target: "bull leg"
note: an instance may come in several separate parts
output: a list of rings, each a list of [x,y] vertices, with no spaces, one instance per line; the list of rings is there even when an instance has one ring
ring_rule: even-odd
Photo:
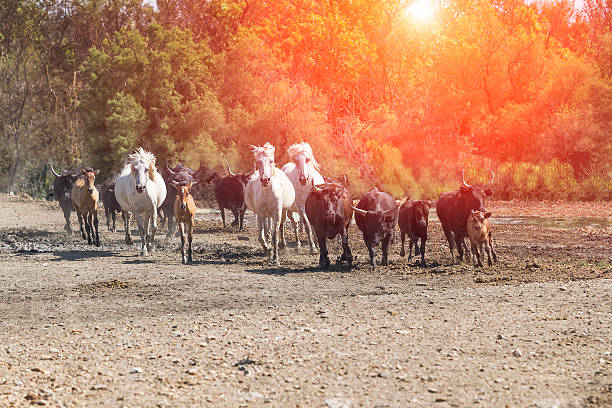
[[[340,261],[346,261],[349,267],[349,269],[352,265],[353,259],[349,244],[348,243],[348,232],[344,229],[341,234],[341,237],[343,252],[340,258]]]
[[[403,257],[405,256],[405,235],[406,235],[402,230],[401,235],[401,247],[400,256]]]
[[[376,248],[370,245],[370,244],[364,235],[364,241],[368,250],[370,259],[370,266],[373,271],[376,267],[376,259],[375,261],[376,253]]]
[[[234,217],[234,221],[231,224],[232,228],[233,226],[234,228],[239,226],[239,216],[240,218],[239,210],[236,205],[234,205],[231,207],[231,211]]]
[[[272,241],[273,249],[271,261],[276,266],[280,266],[280,263],[278,255],[279,243],[279,233],[281,228],[284,223],[286,215],[286,210],[284,209],[281,211],[280,218],[278,213],[273,216],[272,223]]]
[[[383,238],[382,243],[382,254],[381,265],[385,265],[384,266],[388,265],[388,251],[391,239],[392,239],[392,233],[389,233]]]
[[[412,239],[414,243],[414,254],[415,256],[420,254],[419,246],[418,245],[419,241],[419,237],[418,236],[414,236]]]
[[[497,262],[498,260],[496,252],[493,245],[492,235],[493,234],[489,233],[488,241],[489,245],[493,258],[494,262]]]
[[[451,228],[444,228],[443,226],[443,230],[448,243],[451,256],[451,261],[453,265],[455,263],[454,248],[454,233],[449,229]]]
[[[330,264],[330,261],[328,255],[327,245],[326,238],[324,234],[317,234],[317,239],[319,243],[320,252],[319,263],[319,268],[321,269],[325,269],[329,268]]]
[[[167,233],[165,237],[165,241],[169,239],[174,235],[176,227],[178,222],[174,214],[174,212],[170,212],[172,213],[167,214],[166,218],[167,222],[167,226],[168,228]]]
[[[416,244],[413,238],[414,237],[409,236],[409,249],[408,260],[412,260],[411,259],[413,255],[413,246],[414,248],[414,255],[416,255]]]
[[[63,208],[64,217],[66,222],[64,228],[69,234],[72,234],[73,230],[72,232],[70,221],[71,209],[69,208]]]
[[[116,218],[117,212],[114,210],[111,211],[112,219],[112,224],[113,224],[111,232],[115,232],[116,230]]]
[[[421,245],[420,249],[421,259],[421,265],[424,266],[426,265],[425,256],[425,244],[427,237],[426,235],[421,237]]]
[[[313,233],[310,222],[305,212],[305,207],[300,207],[299,210],[300,219],[303,223],[308,240],[310,253],[311,255],[317,253],[317,249],[315,244],[315,240],[313,238]]]
[[[259,242],[261,243],[264,253],[265,254],[269,254],[270,250],[269,246],[267,245],[266,236],[267,235],[266,230],[266,221],[263,217],[258,214],[256,214],[256,218],[258,227]]]
[[[457,247],[458,255],[458,259],[460,262],[463,261],[465,243],[463,237],[456,233],[455,234],[455,242]]]
[[[108,231],[112,232],[111,226],[110,224],[111,210],[105,207],[104,210],[106,219],[106,223]]]
[[[225,210],[223,206],[219,203],[218,202],[219,209],[220,209],[223,226],[223,230],[227,229],[226,228]]]
[[[244,227],[244,218],[246,210],[246,208],[242,208],[242,206],[239,210],[240,218],[240,222],[239,231],[243,231]]]
[[[130,232],[130,223],[131,213],[128,211],[122,211],[122,217],[124,221],[125,231],[125,243],[128,245],[132,245],[133,243]]]

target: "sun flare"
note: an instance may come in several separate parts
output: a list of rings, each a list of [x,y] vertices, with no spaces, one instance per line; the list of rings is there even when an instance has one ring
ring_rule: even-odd
[[[434,18],[435,13],[434,10],[434,5],[432,0],[415,0],[406,10],[406,16],[418,21],[428,23],[426,22],[431,22]]]

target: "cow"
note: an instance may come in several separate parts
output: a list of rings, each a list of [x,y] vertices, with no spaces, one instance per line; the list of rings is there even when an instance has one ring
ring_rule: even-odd
[[[246,209],[246,204],[244,200],[244,193],[246,185],[251,177],[251,173],[242,173],[234,174],[231,170],[229,163],[227,163],[227,168],[229,175],[221,177],[218,172],[215,172],[205,180],[210,184],[214,184],[214,189],[215,197],[219,207],[223,224],[223,229],[226,229],[225,209],[229,209],[234,214],[234,220],[231,224],[232,228],[238,226],[241,232],[244,227],[244,217]]]
[[[52,165],[50,165],[52,173],[55,175],[54,186],[54,195],[59,203],[64,215],[65,220],[66,222],[64,228],[68,233],[72,233],[70,222],[70,216],[73,209],[73,205],[71,199],[72,186],[79,176],[79,172],[73,171],[62,171],[61,174],[55,171]]]
[[[310,222],[318,241],[320,251],[319,258],[319,269],[325,269],[329,268],[330,264],[327,247],[327,239],[332,239],[340,233],[341,236],[343,252],[337,262],[346,262],[351,267],[353,259],[348,241],[348,230],[353,214],[353,209],[351,208],[352,198],[346,187],[346,178],[344,178],[343,184],[327,179],[322,185],[313,185],[313,190],[309,193],[305,203],[305,209],[306,217]]]
[[[408,198],[401,206],[399,210],[399,216],[398,223],[401,233],[401,247],[400,256],[405,256],[405,236],[408,235],[409,239],[409,260],[412,256],[412,249],[414,244],[414,255],[421,254],[421,265],[426,266],[425,255],[425,244],[427,239],[428,217],[430,208],[434,205],[431,201],[412,200]],[[419,238],[421,241],[419,250],[418,243]]]
[[[115,183],[111,179],[107,179],[100,187],[100,199],[104,206],[107,227],[109,231],[113,232],[116,231],[116,217],[117,213],[121,212],[121,208],[119,204],[116,199],[114,191],[115,187]],[[110,222],[112,218],[112,227]]]
[[[492,266],[491,255],[492,252],[494,261],[497,262],[497,255],[493,247],[492,234],[492,227],[489,219],[491,213],[482,211],[472,210],[467,221],[467,233],[471,243],[471,249],[474,266],[483,266],[481,259],[483,243],[486,250],[488,261],[488,266]]]
[[[370,258],[370,265],[373,269],[377,268],[375,259],[377,246],[382,242],[382,256],[381,265],[388,265],[388,251],[398,217],[398,207],[393,197],[387,193],[380,191],[375,187],[363,196],[356,207],[351,206],[355,212],[355,220],[358,228],[362,231],[364,241],[368,249]]]
[[[78,218],[81,234],[83,239],[87,239],[88,244],[92,244],[93,237],[93,245],[100,246],[98,227],[97,207],[98,207],[99,194],[95,186],[95,176],[99,173],[99,169],[94,171],[91,167],[82,168],[82,173],[78,179],[73,183],[71,194],[71,200]],[[85,223],[85,232],[82,224]]]
[[[462,171],[462,185],[459,190],[441,193],[437,200],[436,211],[444,232],[446,238],[448,242],[452,260],[455,264],[454,248],[456,244],[459,257],[459,261],[463,260],[464,247],[468,251],[464,239],[467,235],[466,227],[467,219],[470,214],[471,210],[475,210],[484,211],[484,199],[492,195],[493,191],[491,187],[494,180],[494,174],[491,169],[491,181],[484,186],[470,185],[465,182],[464,171]]]
[[[173,187],[178,193],[174,202],[174,214],[178,224],[181,237],[181,242],[182,264],[192,263],[192,240],[196,209],[194,200],[190,192],[191,188],[195,183],[190,180],[187,184],[173,181]],[[186,234],[188,241],[188,246],[187,253],[186,255],[185,246]]]

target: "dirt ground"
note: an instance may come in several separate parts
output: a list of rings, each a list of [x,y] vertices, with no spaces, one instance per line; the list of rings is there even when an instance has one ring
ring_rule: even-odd
[[[350,244],[357,257],[353,270],[317,271],[318,257],[290,247],[281,252],[281,268],[269,267],[257,242],[252,224],[243,232],[220,230],[221,221],[198,221],[194,241],[194,264],[181,266],[178,237],[166,243],[159,233],[156,252],[145,258],[139,256],[139,237],[131,248],[123,243],[123,230],[110,234],[100,213],[101,248],[87,246],[78,235],[68,236],[63,230],[63,217],[57,204],[0,195],[0,407],[40,405],[56,406],[167,407],[205,406],[340,407],[612,407],[612,228],[553,229],[536,226],[496,225],[495,234],[500,263],[477,270],[467,263],[451,265],[439,224],[431,222],[426,268],[399,256],[399,242],[392,247],[391,264],[372,272],[367,265],[367,252],[356,227],[351,225]],[[488,202],[487,207],[501,214],[612,217],[612,204]],[[329,250],[332,260],[340,254],[335,241]]]

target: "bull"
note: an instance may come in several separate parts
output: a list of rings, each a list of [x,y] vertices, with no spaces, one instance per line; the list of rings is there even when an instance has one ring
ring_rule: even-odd
[[[320,250],[319,261],[319,268],[324,269],[328,268],[330,264],[327,247],[327,239],[332,239],[340,233],[343,251],[338,260],[339,263],[346,262],[351,267],[353,259],[348,242],[348,230],[353,214],[353,209],[351,208],[352,198],[346,187],[346,177],[342,184],[327,178],[325,183],[320,185],[313,185],[313,189],[309,194],[305,202],[305,212],[317,238]]]
[[[368,249],[370,258],[370,264],[373,269],[377,267],[375,259],[377,246],[382,243],[382,254],[381,265],[388,265],[388,253],[389,245],[393,236],[398,217],[398,207],[393,197],[385,192],[381,192],[375,187],[369,192],[365,194],[356,207],[351,206],[355,212],[355,220],[358,228],[362,231],[364,241]]]
[[[206,181],[210,184],[214,184],[214,189],[215,197],[219,207],[223,224],[223,229],[226,229],[225,209],[229,209],[234,216],[234,221],[231,223],[232,227],[239,226],[239,231],[242,231],[244,227],[244,216],[247,208],[244,199],[244,193],[246,185],[251,177],[251,173],[240,173],[236,174],[232,172],[229,163],[227,163],[227,168],[229,175],[222,177],[216,172],[211,175]]]
[[[74,171],[62,171],[61,174],[55,171],[52,165],[50,165],[52,173],[55,175],[54,186],[54,196],[58,201],[63,212],[66,223],[64,228],[68,233],[72,233],[70,222],[70,216],[73,209],[73,205],[71,199],[72,186],[81,173]]]
[[[444,232],[446,238],[448,242],[452,260],[452,263],[455,263],[454,249],[456,244],[459,260],[463,261],[464,249],[467,251],[467,247],[464,240],[467,235],[466,226],[468,217],[472,210],[485,211],[484,206],[484,199],[493,195],[492,185],[494,180],[494,174],[491,169],[491,181],[484,186],[472,185],[467,184],[464,177],[464,171],[462,171],[462,185],[459,190],[441,193],[437,201],[436,207],[436,211]]]
[[[399,218],[398,222],[401,233],[401,247],[400,256],[405,256],[405,236],[408,235],[409,239],[409,260],[412,256],[412,249],[414,244],[414,255],[421,254],[421,265],[425,267],[425,244],[427,239],[428,217],[430,208],[433,207],[433,203],[429,201],[412,200],[408,199],[402,205],[399,210]],[[421,241],[419,250],[418,242],[419,238]]]
[[[112,232],[116,231],[116,214],[123,211],[116,199],[114,191],[115,187],[115,183],[111,179],[107,179],[100,187],[100,199],[103,204],[106,218],[106,222],[108,230]],[[112,219],[112,227],[110,222]]]

